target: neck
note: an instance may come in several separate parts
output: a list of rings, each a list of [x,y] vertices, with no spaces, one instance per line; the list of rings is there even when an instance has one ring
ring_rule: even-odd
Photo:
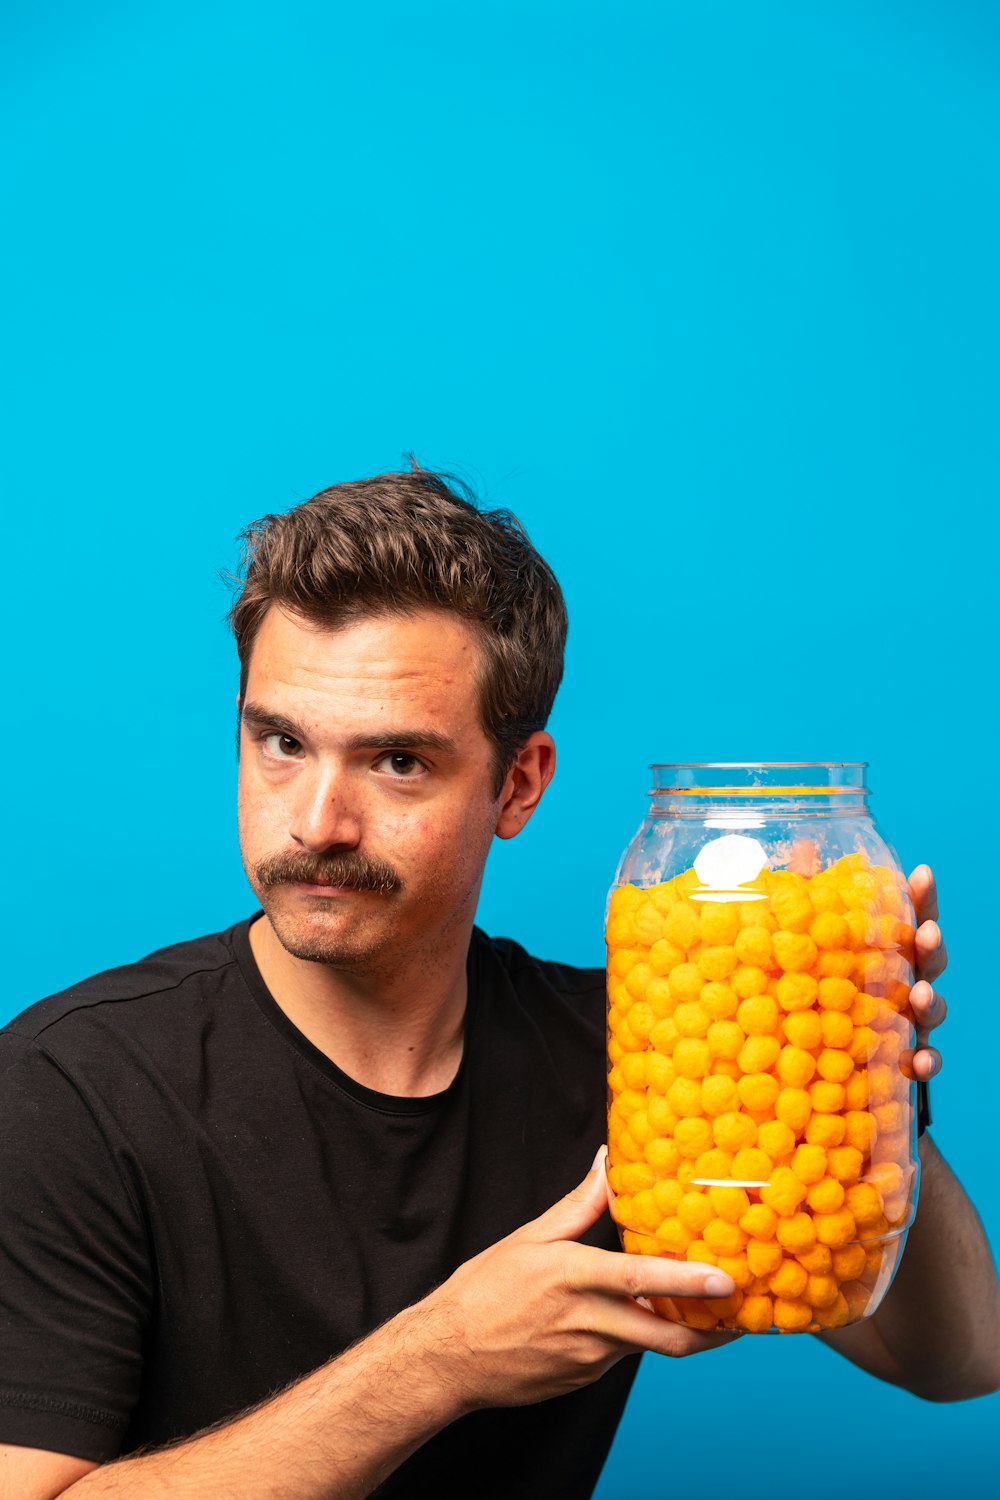
[[[467,993],[466,968],[471,922],[443,949],[413,955],[409,962],[388,974],[358,973],[296,958],[282,946],[265,914],[250,926],[249,936],[252,952],[263,979],[277,1005],[308,1040],[350,1077],[374,1091],[399,1096],[421,1097],[443,1091],[454,1078],[461,1060]]]

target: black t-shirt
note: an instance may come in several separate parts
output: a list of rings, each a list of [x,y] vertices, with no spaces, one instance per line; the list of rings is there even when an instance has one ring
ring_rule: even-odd
[[[469,999],[463,1061],[449,1089],[427,1098],[375,1094],[346,1076],[286,1018],[264,985],[249,948],[251,917],[225,932],[173,946],[32,1005],[0,1031],[0,1440],[104,1461],[186,1436],[233,1417],[320,1366],[446,1278],[454,1268],[544,1210],[582,1179],[605,1132],[603,974],[535,960],[516,944],[474,932],[469,955]],[[480,1497],[586,1497],[597,1481],[638,1364],[627,1358],[591,1387],[534,1406],[476,1412],[445,1429],[402,1465],[377,1493],[416,1496],[451,1491],[466,1475]],[[617,1249],[608,1215],[584,1238]]]

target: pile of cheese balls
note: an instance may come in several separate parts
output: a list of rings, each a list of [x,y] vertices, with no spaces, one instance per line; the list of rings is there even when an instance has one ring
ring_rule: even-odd
[[[729,897],[703,889],[693,869],[648,889],[622,884],[612,894],[608,918],[609,1183],[625,1250],[717,1265],[733,1278],[737,1291],[727,1299],[653,1299],[660,1315],[696,1328],[793,1332],[835,1328],[859,1320],[876,1307],[892,1275],[913,1210],[914,1174],[909,1059],[913,1039],[909,1011],[914,935],[912,905],[899,875],[852,853],[813,875],[766,869]]]

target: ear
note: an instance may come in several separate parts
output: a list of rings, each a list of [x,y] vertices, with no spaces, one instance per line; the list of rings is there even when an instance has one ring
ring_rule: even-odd
[[[508,774],[500,795],[498,817],[495,832],[499,838],[508,839],[518,834],[530,819],[554,773],[556,761],[555,745],[551,735],[543,731],[535,731],[521,748]]]

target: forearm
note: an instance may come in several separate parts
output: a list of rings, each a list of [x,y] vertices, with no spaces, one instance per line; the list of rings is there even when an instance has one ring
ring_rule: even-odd
[[[921,1178],[918,1208],[895,1279],[880,1308],[867,1323],[828,1338],[829,1342],[876,1374],[931,1400],[956,1400],[984,1394],[1000,1387],[1000,1287],[986,1236],[976,1210],[928,1135],[921,1141]],[[866,1359],[862,1338],[867,1337],[875,1357]]]
[[[126,1500],[200,1500],[205,1494],[227,1500],[360,1500],[431,1436],[462,1413],[436,1350],[429,1312],[420,1304],[403,1312],[353,1348],[262,1405],[228,1423],[178,1444],[99,1467],[62,1493],[71,1500]]]

